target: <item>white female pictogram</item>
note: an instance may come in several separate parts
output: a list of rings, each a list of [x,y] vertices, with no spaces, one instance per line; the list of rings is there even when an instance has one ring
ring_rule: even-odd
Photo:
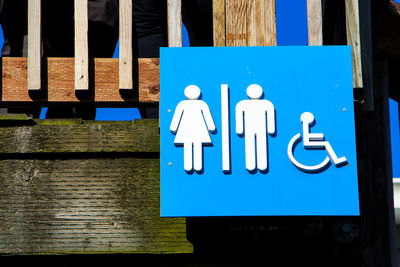
[[[188,100],[183,100],[177,105],[170,127],[170,131],[176,135],[174,143],[179,145],[183,144],[184,150],[184,169],[188,172],[194,170],[200,172],[203,168],[203,144],[213,144],[208,131],[214,132],[216,128],[210,111],[208,106],[204,101],[200,100],[201,92],[198,86],[194,85],[190,85],[185,88],[184,94]]]

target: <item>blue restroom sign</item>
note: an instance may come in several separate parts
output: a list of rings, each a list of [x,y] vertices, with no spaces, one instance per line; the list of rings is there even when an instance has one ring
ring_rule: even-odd
[[[162,48],[160,63],[161,81],[160,116],[161,154],[160,158],[161,178],[161,216],[247,216],[302,215],[359,215],[356,148],[355,141],[351,48],[347,46],[322,47],[244,47],[204,48]]]

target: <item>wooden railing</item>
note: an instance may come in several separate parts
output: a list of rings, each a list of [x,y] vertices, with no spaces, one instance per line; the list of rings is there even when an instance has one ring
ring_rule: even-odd
[[[96,58],[92,65],[88,56],[88,33],[87,0],[75,0],[75,58],[48,58],[43,62],[41,54],[41,0],[29,0],[28,23],[28,58],[2,58],[2,84],[1,101],[3,106],[15,102],[33,103],[62,102],[76,103],[81,102],[109,102],[113,103],[122,102],[131,102],[154,103],[159,101],[159,59],[148,59],[140,58],[136,61],[132,55],[132,0],[120,0],[119,39],[120,37],[119,59],[108,59]],[[273,46],[277,44],[276,31],[275,0],[213,0],[213,22],[214,46]],[[354,87],[359,88],[363,87],[361,64],[358,0],[346,0],[347,39],[353,50],[353,73]],[[173,47],[178,47],[182,45],[181,10],[181,0],[168,0],[168,46]],[[309,45],[322,45],[322,23],[321,0],[307,0]]]

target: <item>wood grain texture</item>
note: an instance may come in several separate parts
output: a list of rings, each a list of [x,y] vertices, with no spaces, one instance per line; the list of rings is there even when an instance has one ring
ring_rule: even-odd
[[[171,47],[181,47],[182,45],[182,23],[181,0],[168,0],[168,46]]]
[[[247,18],[248,0],[226,0],[226,46],[247,46]]]
[[[133,74],[132,63],[133,57],[132,52],[132,33],[133,35],[132,26],[132,0],[120,0],[119,3],[119,89],[133,89],[133,80],[132,76]]]
[[[75,15],[74,13],[75,25],[75,89],[84,90],[89,90],[89,67],[88,44],[88,0],[74,0],[74,7]]]
[[[264,1],[260,0],[263,2],[265,10],[265,19],[264,23],[265,27],[265,39],[266,37],[265,44],[267,46],[275,46],[277,45],[276,26],[276,7],[275,0],[266,0]]]
[[[359,14],[359,7],[358,0],[345,0],[346,10],[346,23],[347,43],[352,46],[352,51],[353,73],[353,88],[362,88],[363,86],[362,74],[361,53],[360,35]]]
[[[159,138],[157,120],[139,120],[134,124],[127,122],[84,122],[77,120],[38,120],[34,126],[0,127],[0,134],[17,147],[6,146],[2,138],[0,168],[0,254],[53,254],[76,253],[151,253],[155,254],[174,253],[192,253],[192,247],[186,238],[186,223],[184,218],[160,218],[160,174],[159,159],[154,151],[159,151]],[[107,152],[122,152],[126,153],[108,153]],[[88,154],[83,152],[97,152]]]
[[[307,0],[307,7],[308,29],[308,44],[311,46],[318,46],[323,45],[322,24],[322,4],[321,0]]]
[[[13,254],[53,254],[76,253],[144,253],[160,254],[169,253],[192,253],[192,247],[186,239],[186,224],[184,218],[160,218],[159,197],[159,159],[128,158],[98,159],[80,159],[50,160],[33,159],[29,160],[0,160],[0,253]]]
[[[160,86],[159,73],[159,59],[144,58],[138,59],[138,80],[135,86],[139,91],[138,96],[133,94],[126,96],[122,95],[119,89],[118,59],[110,59],[97,58],[94,60],[93,77],[93,81],[92,97],[86,98],[79,98],[76,93],[74,87],[74,58],[47,58],[47,81],[43,81],[48,87],[43,90],[43,94],[35,96],[28,93],[26,76],[27,70],[27,58],[2,58],[2,89],[1,102],[31,102],[35,101],[50,102],[133,102],[154,103],[159,101],[159,90]]]
[[[146,125],[135,124],[131,122],[124,123],[120,122],[95,123],[91,124],[84,123],[80,120],[38,120],[36,126],[18,127],[4,127],[0,128],[0,154],[37,153],[98,153],[103,152],[114,153],[142,153],[146,152],[159,153],[159,134],[157,125],[150,126]]]
[[[28,85],[29,90],[41,90],[41,0],[29,0],[28,3],[28,75]]]
[[[226,42],[227,46],[271,46],[276,45],[276,31],[275,8],[275,0],[226,0]]]
[[[220,47],[226,45],[226,31],[225,27],[226,23],[225,12],[225,0],[213,0],[213,38],[214,46]]]

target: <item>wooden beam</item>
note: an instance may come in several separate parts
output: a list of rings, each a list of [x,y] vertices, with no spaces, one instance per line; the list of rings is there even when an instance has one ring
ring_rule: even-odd
[[[61,153],[157,153],[160,151],[160,140],[159,131],[155,120],[147,124],[135,121],[135,123],[129,122],[95,122],[85,121],[85,123],[80,119],[73,120],[57,119],[52,120],[47,119],[45,120],[37,120],[31,121],[30,125],[35,124],[29,127],[29,134],[23,134],[14,127],[0,127],[0,155],[11,154],[24,154],[55,153],[61,155]],[[16,139],[16,134],[19,135]]]
[[[88,122],[77,124],[75,120],[55,121],[39,120],[35,126],[0,127],[0,135],[8,139],[14,136],[14,149],[9,146],[5,149],[0,145],[0,190],[0,254],[24,255],[29,254],[114,253],[165,254],[192,253],[193,249],[186,236],[186,222],[184,218],[160,218],[160,169],[159,158],[155,152],[159,152],[159,137],[157,121],[114,122]],[[92,150],[74,150],[73,147],[83,147],[88,145],[97,151],[96,155],[75,152],[89,152]],[[39,150],[40,137],[47,144]],[[124,153],[113,153],[111,157],[106,152],[117,152],[124,149]],[[135,138],[145,138],[138,142],[132,143]],[[99,138],[96,143],[92,143],[92,137]],[[51,137],[54,142],[47,142],[46,137]],[[59,125],[43,125],[49,123],[55,122]]]
[[[308,42],[310,46],[319,46],[323,45],[322,26],[322,5],[321,0],[307,0],[307,7],[308,29]]]
[[[47,58],[47,81],[43,81],[46,86],[44,91],[37,95],[28,93],[27,88],[27,58],[2,58],[2,79],[1,102],[42,102],[69,102],[73,103],[84,102],[131,102],[154,103],[159,101],[159,89],[160,85],[159,74],[159,59],[144,58],[138,59],[138,84],[135,84],[135,88],[138,88],[138,94],[125,94],[119,91],[119,79],[118,70],[119,60],[110,58],[105,59],[101,58],[94,59],[93,79],[94,87],[93,92],[89,92],[88,96],[79,96],[74,89],[74,58]]]
[[[171,47],[181,47],[182,45],[182,25],[181,0],[168,0],[168,46]]]
[[[213,32],[214,46],[225,46],[226,44],[226,37],[225,39],[226,32],[225,27],[226,23],[225,12],[225,0],[213,0]]]
[[[132,53],[132,33],[133,35],[132,26],[132,0],[120,0],[119,5],[119,89],[133,89],[133,81],[132,74],[133,76],[132,61],[133,58]]]
[[[75,0],[74,3],[75,16],[74,14],[75,22],[75,90],[89,90],[89,72],[88,65],[89,61],[88,52],[88,0]]]
[[[41,90],[41,0],[29,0],[28,3],[28,75],[28,86],[29,90]]]
[[[352,46],[353,78],[353,88],[363,88],[362,72],[361,57],[360,36],[359,13],[359,9],[358,0],[345,0],[346,10],[346,26],[347,40],[347,44]]]

